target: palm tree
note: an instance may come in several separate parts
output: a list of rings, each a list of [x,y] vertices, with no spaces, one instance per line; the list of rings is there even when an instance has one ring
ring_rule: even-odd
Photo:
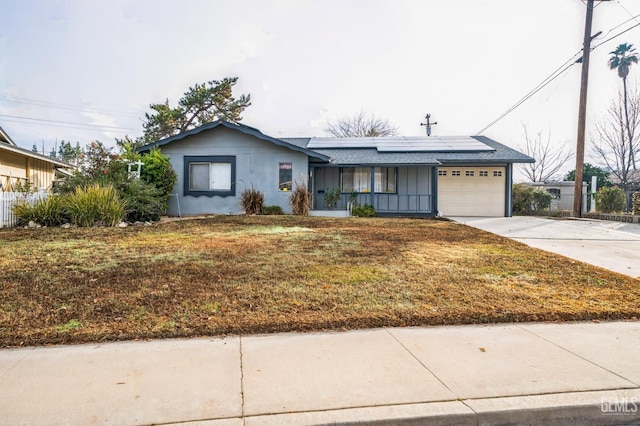
[[[630,147],[629,152],[629,159],[633,166],[634,170],[636,170],[635,159],[635,155],[633,151],[633,136],[631,131],[628,112],[627,89],[626,79],[628,75],[631,65],[639,61],[638,55],[632,45],[633,44],[621,43],[614,51],[610,52],[611,56],[608,61],[610,69],[617,70],[618,75],[623,81],[624,102],[625,118]]]

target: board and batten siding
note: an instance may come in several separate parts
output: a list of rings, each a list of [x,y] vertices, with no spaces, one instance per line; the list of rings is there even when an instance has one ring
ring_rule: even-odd
[[[14,153],[4,151],[0,151],[0,181],[4,190],[9,190],[13,185],[29,182],[33,185],[34,189],[47,189],[51,188],[54,178],[54,170],[52,164],[46,161]]]
[[[244,213],[240,204],[240,194],[246,188],[253,188],[262,192],[265,198],[264,206],[278,205],[287,213],[292,212],[289,200],[292,191],[280,191],[278,187],[279,171],[279,163],[291,163],[294,182],[307,183],[308,159],[306,154],[288,149],[246,134],[223,127],[218,127],[162,146],[162,153],[169,158],[178,178],[174,191],[177,196],[170,197],[168,215],[233,214]],[[228,196],[184,195],[184,184],[187,177],[184,167],[184,156],[222,156],[235,158],[235,195]]]
[[[358,204],[373,204],[377,211],[387,213],[399,212],[404,213],[430,213],[432,209],[432,172],[433,168],[429,166],[398,166],[396,174],[396,193],[360,193],[358,197]],[[315,167],[314,172],[313,189],[313,208],[317,210],[325,209],[324,191],[341,188],[340,167]],[[335,208],[344,209],[348,200],[348,194],[343,194],[340,202]]]

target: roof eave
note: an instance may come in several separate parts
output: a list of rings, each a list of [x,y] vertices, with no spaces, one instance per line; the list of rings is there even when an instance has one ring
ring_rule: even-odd
[[[4,149],[9,151],[15,153],[27,156],[33,158],[48,162],[56,166],[70,169],[75,168],[73,165],[63,162],[54,158],[45,156],[16,146],[10,145],[0,145],[0,149]]]
[[[221,126],[238,131],[289,149],[293,151],[301,152],[309,156],[319,160],[328,162],[330,157],[305,148],[300,147],[282,140],[268,136],[256,129],[239,123],[231,123],[220,119],[215,121],[179,134],[141,147],[136,150],[138,153],[147,152],[156,147],[160,147],[181,139]]]

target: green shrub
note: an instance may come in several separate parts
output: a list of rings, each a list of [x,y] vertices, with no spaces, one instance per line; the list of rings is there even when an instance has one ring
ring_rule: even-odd
[[[533,188],[523,184],[519,183],[513,185],[512,190],[512,208],[513,214],[519,214],[523,215],[530,212],[533,201]]]
[[[263,206],[262,209],[262,214],[265,215],[282,215],[284,214],[283,210],[280,206],[276,205],[272,205],[274,206]]]
[[[551,193],[543,189],[536,189],[533,191],[532,210],[548,210],[551,205],[552,197]]]
[[[519,183],[512,186],[512,210],[514,215],[525,215],[537,210],[546,210],[550,208],[552,196],[549,192],[543,189],[534,189],[534,187]]]
[[[161,191],[153,185],[137,179],[131,179],[119,188],[118,192],[120,199],[124,201],[126,208],[125,220],[128,222],[145,221],[158,221],[162,215],[166,212],[166,202]]]
[[[242,208],[245,212],[245,214],[252,215],[258,215],[262,213],[262,209],[264,202],[264,194],[260,191],[253,188],[252,185],[251,189],[245,188],[240,195],[240,203]]]
[[[66,222],[67,218],[63,210],[62,199],[60,196],[52,195],[33,203],[29,203],[26,199],[20,202],[13,207],[13,212],[17,217],[19,225],[27,224],[31,221],[44,226],[55,226]]]
[[[340,199],[342,194],[340,188],[328,189],[329,188],[325,189],[324,197],[324,201],[327,208],[332,209],[336,207],[338,202]]]
[[[299,215],[308,216],[311,208],[311,204],[312,198],[310,191],[308,189],[306,184],[301,185],[296,181],[294,190],[290,197],[290,203],[292,207],[292,213],[295,215]]]
[[[599,212],[606,213],[623,212],[626,206],[626,197],[624,192],[621,188],[615,187],[605,187],[600,189],[596,195],[596,207]]]
[[[144,164],[141,169],[140,178],[144,181],[154,185],[156,187],[161,191],[161,196],[167,198],[173,193],[173,190],[177,180],[177,176],[170,162],[169,158],[163,155],[159,148],[154,148],[147,154],[142,156],[141,160]]]
[[[635,215],[640,215],[640,192],[635,192],[632,197],[633,213]]]
[[[366,204],[362,206],[357,205],[352,208],[352,213],[351,211],[352,216],[363,217],[374,217],[376,216],[376,212],[373,206],[369,205],[370,204]]]
[[[113,186],[101,186],[97,184],[85,188],[78,187],[73,194],[68,194],[64,199],[64,207],[68,214],[72,223],[84,227],[102,224],[109,226],[114,226],[123,220],[125,216],[125,208],[124,203],[120,200],[116,191]]]

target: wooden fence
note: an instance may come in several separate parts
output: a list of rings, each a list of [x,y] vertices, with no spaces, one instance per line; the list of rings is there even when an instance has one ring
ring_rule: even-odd
[[[34,193],[12,192],[4,192],[0,191],[0,228],[16,226],[17,222],[17,218],[13,213],[13,208],[17,203],[26,202],[33,204],[39,200],[47,198],[47,193],[44,191]]]

